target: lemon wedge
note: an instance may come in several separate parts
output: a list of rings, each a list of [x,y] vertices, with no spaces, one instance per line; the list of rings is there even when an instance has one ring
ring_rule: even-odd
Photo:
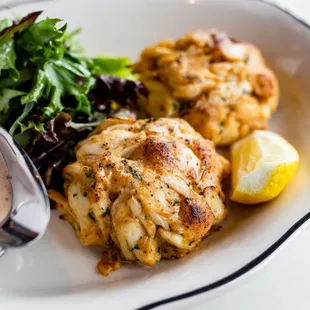
[[[294,175],[298,166],[299,160],[299,155],[295,148],[279,135],[269,131],[257,130],[250,135],[237,142],[231,147],[232,169],[232,190],[230,199],[237,202],[245,204],[258,204],[275,198],[284,188]]]

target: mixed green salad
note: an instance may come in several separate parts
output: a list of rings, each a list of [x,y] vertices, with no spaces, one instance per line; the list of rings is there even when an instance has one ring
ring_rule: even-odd
[[[18,21],[6,19],[0,21],[0,123],[24,148],[37,167],[47,187],[59,189],[62,168],[69,162],[74,159],[74,147],[77,142],[85,138],[96,125],[106,117],[124,112],[137,113],[138,109],[137,103],[139,98],[147,98],[147,92],[144,86],[136,80],[137,76],[132,72],[130,59],[126,58],[105,57],[91,58],[84,56],[80,46],[75,38],[79,31],[67,32],[67,26],[60,19],[52,18],[36,21],[42,12],[34,12]]]

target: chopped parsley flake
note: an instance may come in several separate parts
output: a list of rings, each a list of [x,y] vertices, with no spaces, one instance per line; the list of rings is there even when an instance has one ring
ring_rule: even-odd
[[[85,172],[85,176],[88,178],[94,177],[93,176],[93,171],[91,168],[89,169]]]
[[[173,207],[174,206],[180,205],[180,201],[178,199],[174,199],[173,203]]]
[[[172,104],[174,111],[178,111],[180,106],[180,103],[177,101],[173,101]]]
[[[90,211],[88,214],[88,217],[94,222],[96,222],[96,220],[94,216]]]
[[[136,244],[133,249],[136,250],[140,250],[140,248],[138,244]]]
[[[104,217],[110,214],[110,209],[108,208],[103,212],[102,217]]]
[[[137,170],[136,171],[133,167],[129,166],[128,168],[129,168],[131,174],[132,174],[134,178],[140,181],[142,181],[142,177]]]

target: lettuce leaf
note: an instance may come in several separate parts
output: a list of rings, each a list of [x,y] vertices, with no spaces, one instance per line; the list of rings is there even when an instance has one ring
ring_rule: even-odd
[[[124,78],[130,80],[136,80],[138,76],[133,74],[131,68],[132,62],[129,58],[125,57],[119,57],[119,58],[104,56],[100,56],[102,57],[95,58],[91,60],[92,72],[96,75],[112,75]]]
[[[137,103],[139,96],[147,96],[146,88],[137,79],[137,75],[133,74],[131,67],[131,60],[126,57],[118,57],[104,56],[93,58],[88,58],[83,55],[81,46],[75,39],[79,29],[69,33],[67,29],[67,24],[57,18],[48,18],[36,21],[42,12],[34,12],[17,21],[0,20],[0,125],[4,126],[9,132],[26,150],[38,169],[48,187],[63,183],[59,181],[62,169],[73,157],[73,149],[76,143],[85,138],[94,127],[103,119],[116,113],[123,113],[125,109],[135,112],[139,110]]]
[[[10,106],[9,106],[11,99],[18,97],[19,97],[25,94],[26,93],[18,90],[11,89],[5,88],[0,91],[0,123],[3,125],[5,125],[9,117],[9,112]]]

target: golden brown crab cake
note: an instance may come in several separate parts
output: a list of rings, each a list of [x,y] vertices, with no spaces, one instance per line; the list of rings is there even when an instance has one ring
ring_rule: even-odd
[[[203,138],[183,119],[162,118],[155,121],[147,120],[137,121],[111,118],[102,122],[89,138],[79,143],[76,148],[76,161],[64,169],[65,186],[64,187],[65,197],[50,191],[50,196],[57,201],[59,209],[73,226],[81,242],[86,245],[101,245],[108,249],[118,248],[122,259],[130,261],[138,261],[146,265],[153,265],[162,258],[181,257],[194,249],[201,239],[207,236],[212,226],[218,224],[224,219],[226,212],[221,184],[230,172],[229,163],[217,153],[212,142]],[[117,267],[120,262],[111,260],[111,255],[106,255],[98,268],[105,274]],[[113,262],[114,266],[107,266],[107,262]]]
[[[250,44],[230,39],[225,33],[215,30],[207,31],[194,31],[175,41],[166,40],[145,48],[141,54],[140,59],[134,66],[135,70],[140,74],[140,78],[149,90],[149,98],[146,109],[153,117],[183,117],[199,132],[206,138],[210,139],[217,145],[228,145],[256,129],[263,129],[267,127],[268,120],[278,104],[279,90],[277,79],[271,70],[267,67],[259,50]]]

